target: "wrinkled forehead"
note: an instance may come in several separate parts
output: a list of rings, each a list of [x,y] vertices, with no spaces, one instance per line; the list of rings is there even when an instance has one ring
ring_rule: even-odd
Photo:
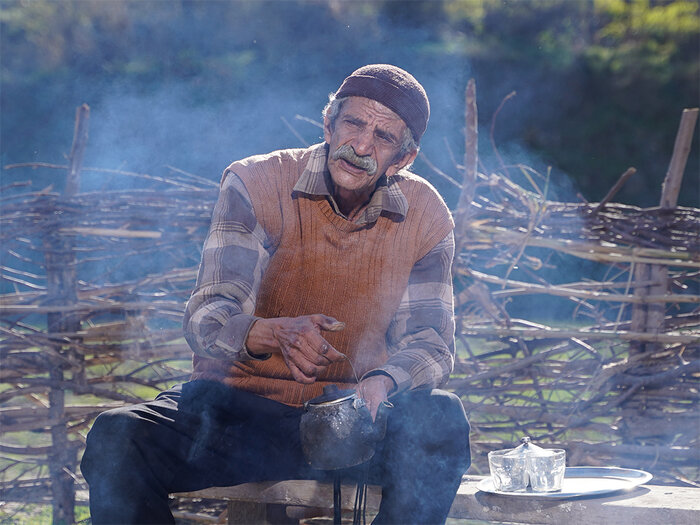
[[[400,136],[408,127],[401,117],[392,110],[381,103],[375,100],[362,97],[353,96],[347,98],[340,111],[340,116],[350,116],[362,120],[364,123],[373,127],[379,127],[396,134]]]

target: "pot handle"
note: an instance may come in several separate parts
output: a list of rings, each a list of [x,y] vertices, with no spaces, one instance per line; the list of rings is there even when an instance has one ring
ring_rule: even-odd
[[[385,435],[388,416],[390,411],[394,406],[390,401],[383,401],[378,408],[376,418],[372,426],[373,431],[372,436],[375,441],[379,441],[383,439]]]

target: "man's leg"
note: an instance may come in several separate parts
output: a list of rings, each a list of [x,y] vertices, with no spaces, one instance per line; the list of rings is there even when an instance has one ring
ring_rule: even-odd
[[[99,415],[88,435],[86,448],[81,464],[81,469],[89,485],[91,514],[93,523],[174,523],[169,509],[167,485],[173,477],[179,458],[187,454],[186,445],[187,432],[184,418],[178,415],[178,404],[181,393],[179,387],[162,393],[153,401],[133,406],[110,410]]]
[[[394,408],[390,410],[386,436],[372,461],[371,481],[382,484],[382,502],[374,524],[399,524],[403,523],[426,524],[444,523],[460,483],[462,476],[470,465],[469,424],[461,402],[457,396],[441,390],[408,392],[393,398]]]
[[[168,493],[194,490],[212,486],[223,486],[264,479],[282,479],[306,474],[298,437],[300,411],[244,392],[240,392],[212,382],[196,381],[162,393],[154,401],[103,413],[96,420],[89,434],[81,468],[90,488],[90,505],[93,524],[112,523],[174,523],[168,504]]]

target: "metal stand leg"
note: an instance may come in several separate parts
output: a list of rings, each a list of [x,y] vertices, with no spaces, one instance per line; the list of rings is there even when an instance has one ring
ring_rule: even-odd
[[[342,517],[342,511],[341,488],[341,481],[339,473],[335,473],[334,476],[333,486],[334,500],[334,517],[333,521],[334,525],[341,525]]]

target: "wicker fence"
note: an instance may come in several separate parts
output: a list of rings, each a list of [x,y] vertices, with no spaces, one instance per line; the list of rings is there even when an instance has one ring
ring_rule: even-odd
[[[524,166],[498,166],[490,170],[478,165],[475,92],[471,82],[467,90],[465,160],[451,176],[434,169],[433,177],[443,177],[462,192],[456,212],[458,251],[454,266],[458,358],[449,387],[461,395],[472,423],[473,472],[486,472],[485,457],[488,450],[512,446],[521,436],[567,448],[569,465],[617,465],[648,469],[662,482],[700,483],[698,387],[700,374],[700,210],[675,206],[698,110],[684,112],[659,208],[643,209],[610,202],[615,192],[635,171],[630,169],[601,203],[547,201],[548,178]],[[4,293],[0,297],[0,468],[3,501],[52,502],[54,522],[74,522],[75,489],[85,487],[77,465],[91,421],[104,409],[151,398],[158,390],[188,379],[191,355],[179,328],[184,304],[194,284],[200,251],[219,185],[171,167],[163,177],[82,167],[82,156],[87,143],[88,107],[78,108],[73,146],[67,166],[37,163],[4,167],[19,170],[50,170],[67,181],[62,192],[19,184],[3,188],[0,233]],[[98,170],[105,181],[101,191],[80,192],[80,175]],[[138,181],[137,189],[118,190],[124,177]],[[562,278],[559,270],[576,267],[574,282]],[[515,183],[513,174],[528,182],[527,188]]]

